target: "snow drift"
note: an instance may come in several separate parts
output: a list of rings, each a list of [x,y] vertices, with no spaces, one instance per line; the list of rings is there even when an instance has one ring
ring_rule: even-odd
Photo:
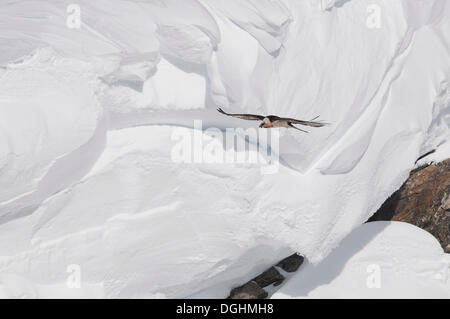
[[[30,0],[1,3],[0,18],[0,256],[1,290],[4,295],[46,297],[64,291],[68,265],[79,264],[84,288],[80,295],[111,297],[176,297],[205,296],[224,297],[231,286],[239,284],[293,250],[303,253],[313,264],[322,261],[342,239],[369,217],[393,191],[401,185],[418,156],[432,148],[448,149],[450,53],[449,37],[450,6],[445,0],[313,1],[279,1],[151,0],[79,1],[75,7],[71,1]],[[173,131],[181,126],[194,135],[194,120],[202,120],[205,128],[247,127],[252,124],[225,118],[215,111],[217,104],[233,112],[266,113],[309,119],[318,115],[333,125],[307,134],[282,130],[280,142],[280,168],[276,174],[263,175],[258,165],[175,163],[171,157]],[[219,139],[201,133],[205,139]]]
[[[341,242],[340,247],[334,250],[317,268],[310,264],[303,265],[303,269],[273,295],[273,298],[303,298],[307,297],[318,298],[450,298],[450,256],[444,253],[438,241],[429,233],[409,224],[396,222],[376,222],[366,224],[357,229]]]

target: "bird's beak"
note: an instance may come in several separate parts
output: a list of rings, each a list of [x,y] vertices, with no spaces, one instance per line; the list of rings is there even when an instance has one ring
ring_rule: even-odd
[[[266,124],[264,122],[260,124],[259,127],[260,128],[264,128],[262,127]]]

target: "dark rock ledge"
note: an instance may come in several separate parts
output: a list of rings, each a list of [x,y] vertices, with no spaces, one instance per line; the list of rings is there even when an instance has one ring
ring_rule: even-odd
[[[412,171],[408,179],[397,192],[391,195],[381,207],[368,221],[397,221],[409,223],[428,231],[437,238],[446,253],[450,253],[450,158],[440,163],[423,166]],[[268,293],[263,288],[273,285],[279,285],[286,279],[274,266],[241,286],[233,289],[228,298],[235,299],[263,299],[268,297]],[[287,272],[296,272],[302,264],[304,258],[297,253],[280,261],[276,266]]]
[[[408,179],[399,190],[394,193],[368,221],[397,221],[410,223],[429,232],[437,238],[446,253],[450,253],[450,158],[442,162],[421,167],[412,171]]]
[[[278,271],[276,267],[280,268],[287,272],[295,272],[302,265],[304,258],[298,254],[294,254],[286,258],[281,261],[275,266],[273,266],[258,276],[241,286],[237,287],[232,290],[230,294],[229,299],[262,299],[267,298],[268,294],[263,288],[267,287],[271,285],[277,286],[281,284],[286,278]]]

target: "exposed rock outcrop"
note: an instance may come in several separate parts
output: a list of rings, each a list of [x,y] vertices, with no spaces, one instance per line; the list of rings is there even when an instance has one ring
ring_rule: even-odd
[[[410,223],[429,232],[439,240],[446,253],[450,253],[450,158],[443,162],[420,167],[411,172],[410,176],[400,189],[390,196],[381,207],[368,221],[398,221]],[[242,286],[233,289],[229,298],[238,299],[260,299],[265,298],[269,295],[263,288],[272,284],[276,286],[281,284],[285,278],[274,266]],[[302,264],[305,258],[298,254],[294,254],[280,261],[276,266],[287,272],[296,272]]]
[[[399,221],[409,223],[428,231],[437,238],[446,252],[450,254],[450,158],[442,162],[419,168],[413,171],[408,179],[398,191],[393,194],[368,221]]]
[[[280,285],[283,282],[285,278],[284,277],[275,267],[271,267],[260,275],[253,279],[254,283],[255,282],[262,288],[266,287],[272,284],[276,286]]]
[[[228,298],[233,299],[262,299],[267,298],[268,294],[263,288],[267,287],[271,285],[278,286],[283,282],[285,278],[275,267],[279,267],[287,272],[296,272],[303,262],[305,258],[297,254],[295,254],[286,258],[281,261],[275,266],[271,267],[260,275],[254,278],[245,284],[241,286],[234,288],[231,292]]]
[[[298,254],[294,254],[284,259],[277,264],[277,266],[281,268],[285,271],[291,273],[289,272],[294,272],[298,270],[298,269],[302,264],[304,260],[304,257]]]
[[[255,281],[250,281],[245,284],[239,287],[232,289],[231,293],[230,294],[229,299],[263,299],[267,298],[268,294],[265,290],[258,285]]]

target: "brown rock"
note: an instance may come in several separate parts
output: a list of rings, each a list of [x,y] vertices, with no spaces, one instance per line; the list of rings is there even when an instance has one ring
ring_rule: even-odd
[[[267,298],[268,294],[265,290],[260,287],[256,282],[252,281],[250,281],[242,286],[232,289],[232,290],[228,299],[263,299]]]
[[[368,221],[398,221],[410,223],[430,232],[438,239],[444,249],[448,252],[450,251],[450,158],[445,161],[417,169],[413,171],[408,179],[401,188],[390,197],[382,206]]]
[[[284,271],[289,272],[294,272],[298,270],[298,269],[302,264],[304,260],[304,257],[297,254],[294,254],[284,259],[277,264],[277,266],[283,269]]]
[[[445,253],[446,253],[450,254],[450,244],[448,245],[444,248]]]
[[[282,283],[285,278],[280,273],[275,267],[271,267],[260,275],[253,279],[254,283],[255,282],[262,288],[266,287],[272,284],[276,285],[277,286]]]

